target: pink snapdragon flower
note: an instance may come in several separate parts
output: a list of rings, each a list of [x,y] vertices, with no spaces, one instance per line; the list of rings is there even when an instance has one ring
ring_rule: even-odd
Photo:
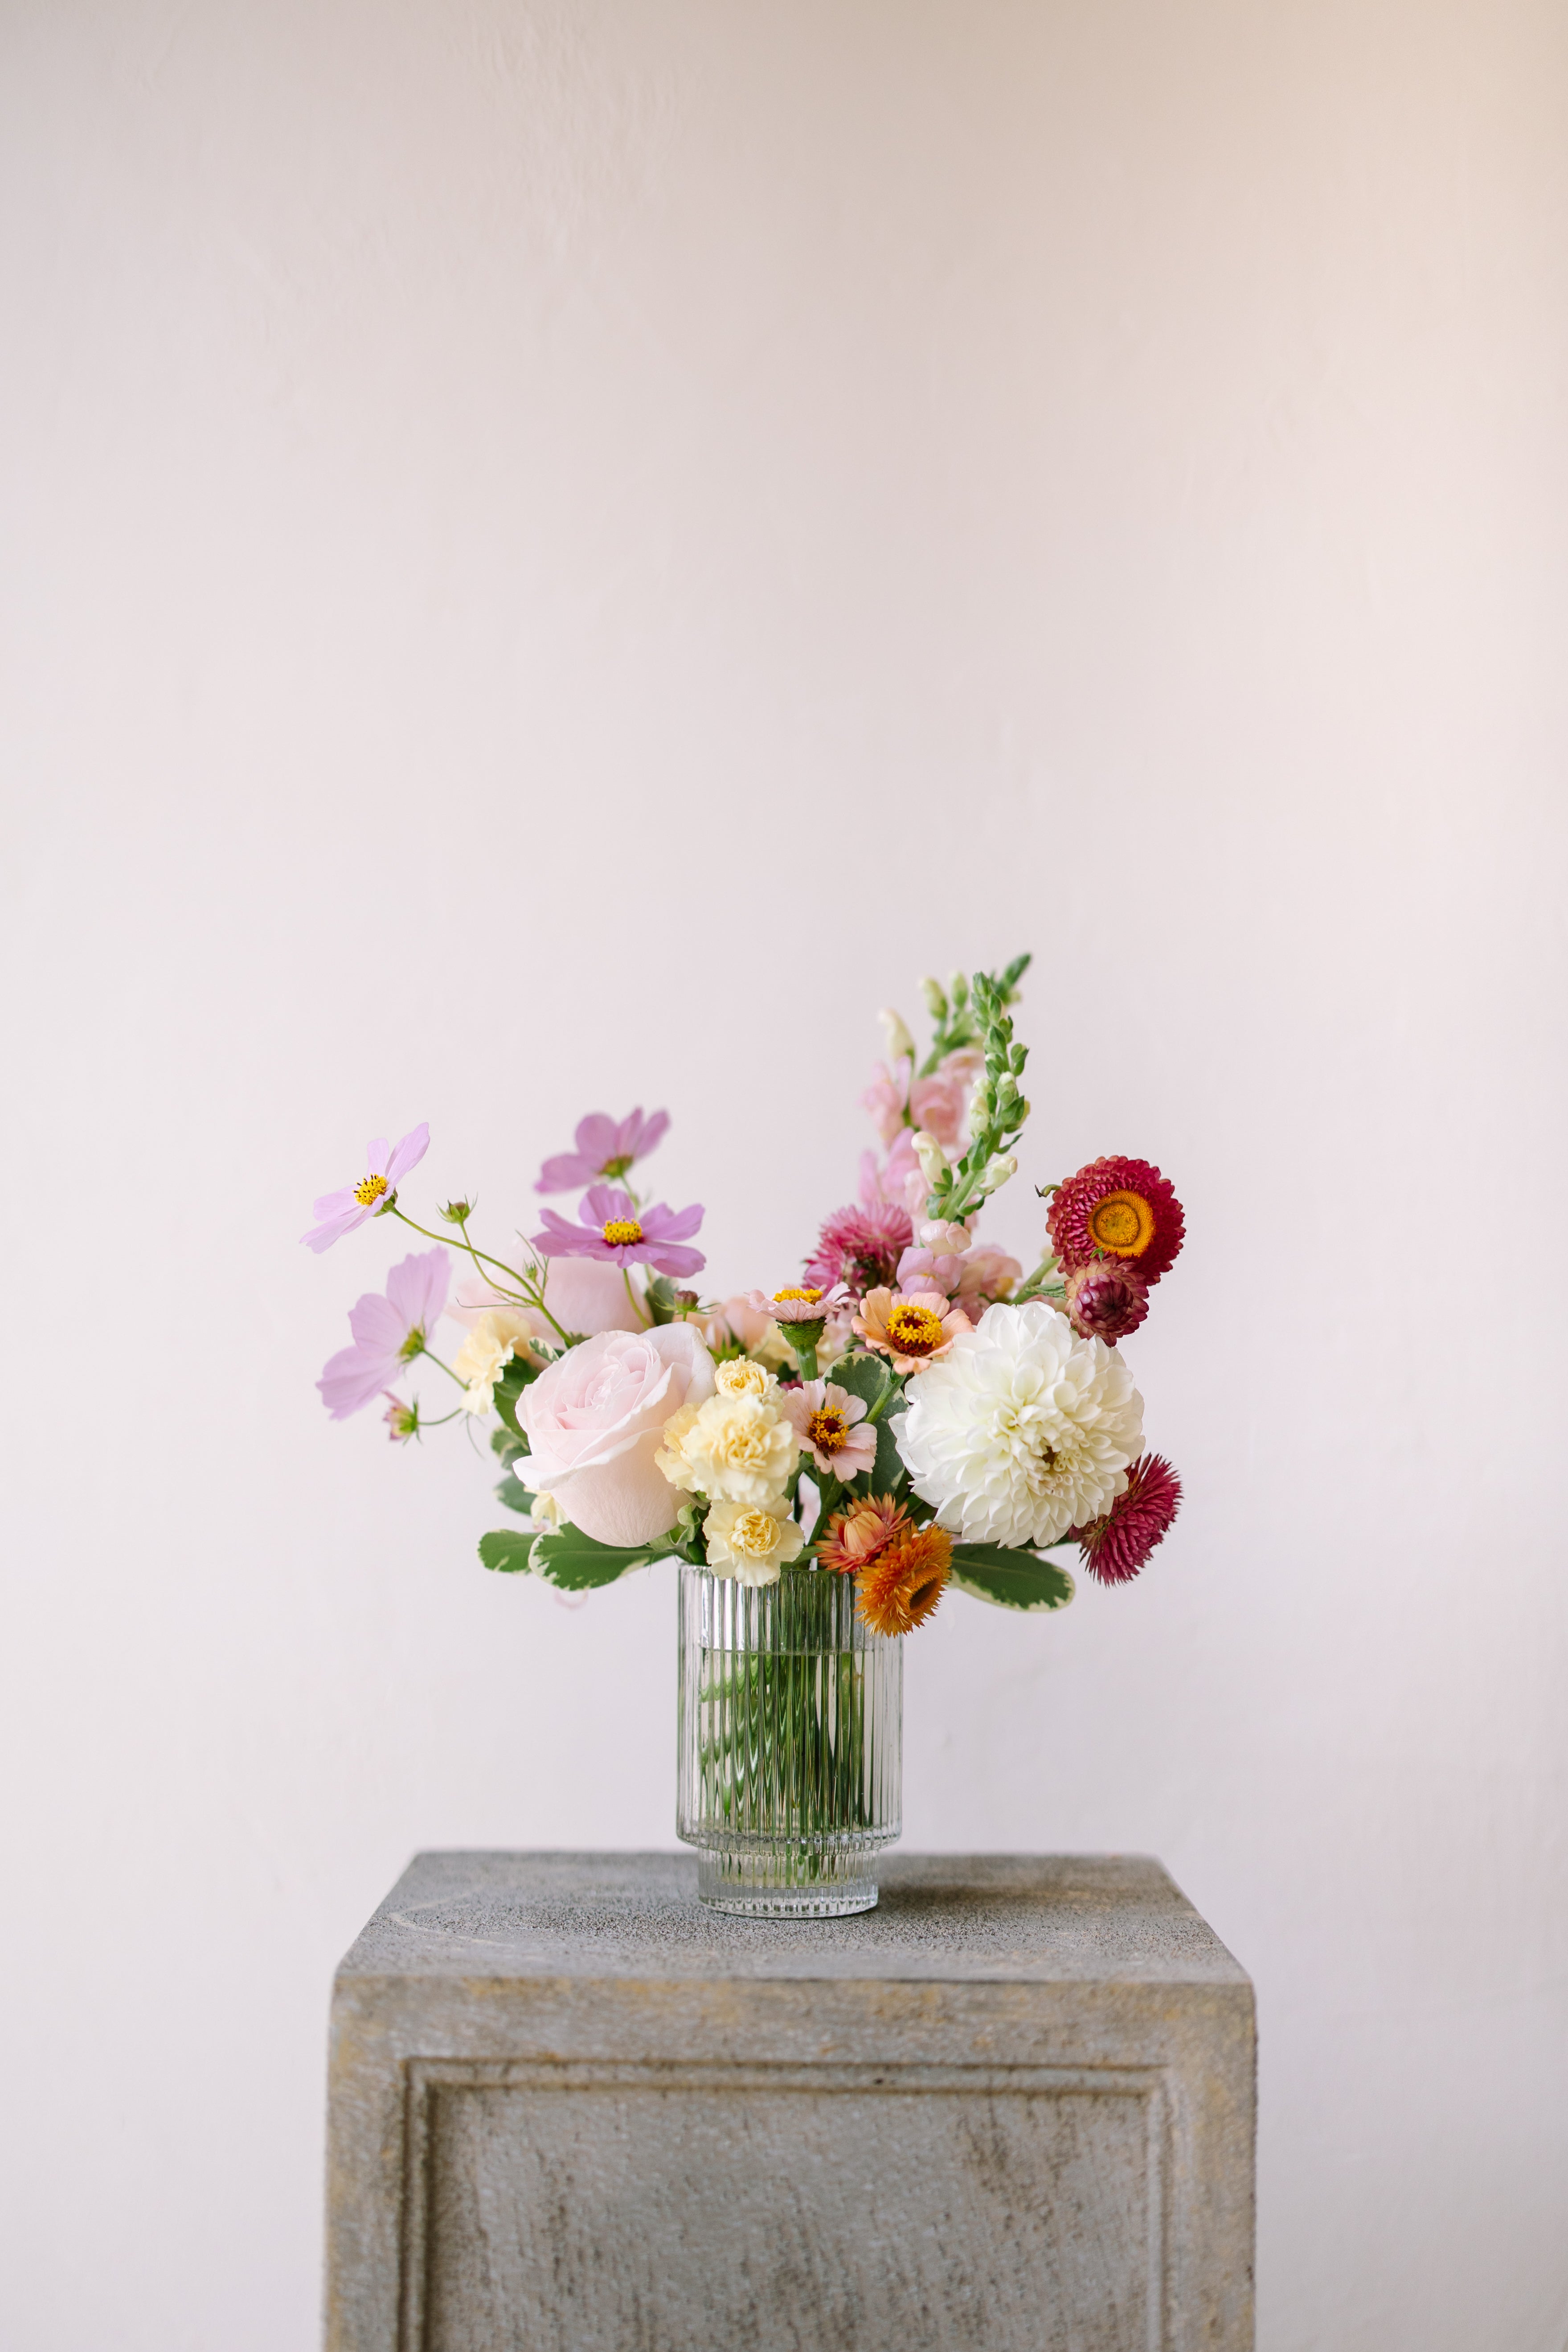
[[[627,1192],[600,1183],[590,1188],[578,1206],[580,1223],[574,1225],[550,1207],[542,1212],[545,1231],[531,1237],[531,1245],[545,1257],[577,1256],[612,1263],[623,1268],[642,1262],[668,1276],[681,1277],[696,1273],[707,1264],[704,1253],[678,1245],[699,1229],[705,1213],[702,1204],[693,1204],[677,1213],[662,1202],[639,1211]]]
[[[962,1143],[966,1133],[969,1105],[974,1084],[984,1066],[984,1055],[975,1048],[962,1048],[946,1055],[931,1075],[916,1078],[912,1059],[908,1055],[876,1065],[873,1082],[860,1098],[886,1148],[890,1150],[904,1128],[922,1129],[948,1151]]]
[[[861,1202],[868,1209],[884,1202],[901,1207],[912,1218],[922,1215],[931,1187],[914,1149],[914,1129],[906,1127],[899,1131],[884,1164],[879,1165],[875,1150],[867,1150],[861,1157],[859,1190]]]
[[[390,1204],[398,1181],[419,1162],[429,1146],[429,1128],[422,1123],[391,1147],[385,1139],[372,1139],[366,1150],[367,1172],[357,1183],[317,1199],[312,1211],[318,1223],[300,1239],[318,1254]]]
[[[425,1349],[447,1303],[451,1262],[446,1246],[439,1245],[426,1253],[410,1255],[388,1272],[385,1294],[364,1294],[349,1313],[353,1345],[330,1359],[317,1385],[332,1419],[345,1419],[389,1391],[386,1385]]]
[[[668,1113],[661,1109],[645,1118],[640,1105],[618,1124],[603,1112],[587,1115],[577,1126],[574,1137],[576,1150],[547,1159],[533,1189],[546,1194],[594,1184],[597,1180],[621,1180],[636,1161],[650,1154],[670,1126]]]

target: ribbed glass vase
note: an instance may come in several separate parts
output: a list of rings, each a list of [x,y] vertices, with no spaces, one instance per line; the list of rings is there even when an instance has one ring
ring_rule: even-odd
[[[752,1587],[686,1565],[679,1573],[678,1835],[700,1850],[700,1899],[716,1909],[742,1915],[826,1918],[871,1909],[877,1902],[875,1854],[899,1836],[901,1825],[901,1640],[872,1633],[856,1615],[853,1577],[787,1567],[773,1586]]]

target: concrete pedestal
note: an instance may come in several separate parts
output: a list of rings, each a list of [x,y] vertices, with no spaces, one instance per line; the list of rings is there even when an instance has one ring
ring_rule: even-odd
[[[885,1857],[879,1909],[838,1923],[749,1923],[700,1910],[689,1855],[430,1853],[417,1858],[345,1958],[334,1984],[331,2069],[327,2343],[331,2352],[1242,2352],[1252,2345],[1254,2034],[1250,1982],[1156,1863],[1142,1858]]]

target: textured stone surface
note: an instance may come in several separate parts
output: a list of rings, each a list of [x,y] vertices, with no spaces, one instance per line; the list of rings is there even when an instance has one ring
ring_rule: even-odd
[[[331,2352],[793,2352],[984,2347],[991,2352],[1237,2352],[1250,2345],[1254,2059],[1250,1983],[1156,1863],[1142,1858],[884,1857],[879,1910],[844,1922],[751,1924],[698,1909],[692,1856],[435,1853],[417,1858],[342,1964],[334,1989],[330,2116],[327,2341]]]

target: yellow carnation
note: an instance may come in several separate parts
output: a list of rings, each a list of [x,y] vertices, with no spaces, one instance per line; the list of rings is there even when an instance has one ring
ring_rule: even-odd
[[[770,1399],[716,1392],[687,1418],[689,1408],[679,1412],[665,1425],[663,1451],[655,1459],[670,1484],[734,1503],[765,1505],[778,1499],[799,1454],[799,1440],[794,1429]]]
[[[524,1314],[505,1307],[486,1311],[470,1329],[453,1361],[453,1371],[468,1384],[463,1405],[475,1415],[488,1414],[493,1408],[495,1385],[506,1363],[515,1355],[529,1358],[532,1328]]]
[[[777,1582],[784,1564],[798,1556],[805,1539],[796,1522],[763,1507],[722,1500],[710,1507],[705,1525],[708,1564],[716,1575],[733,1577],[746,1585],[760,1586]]]

